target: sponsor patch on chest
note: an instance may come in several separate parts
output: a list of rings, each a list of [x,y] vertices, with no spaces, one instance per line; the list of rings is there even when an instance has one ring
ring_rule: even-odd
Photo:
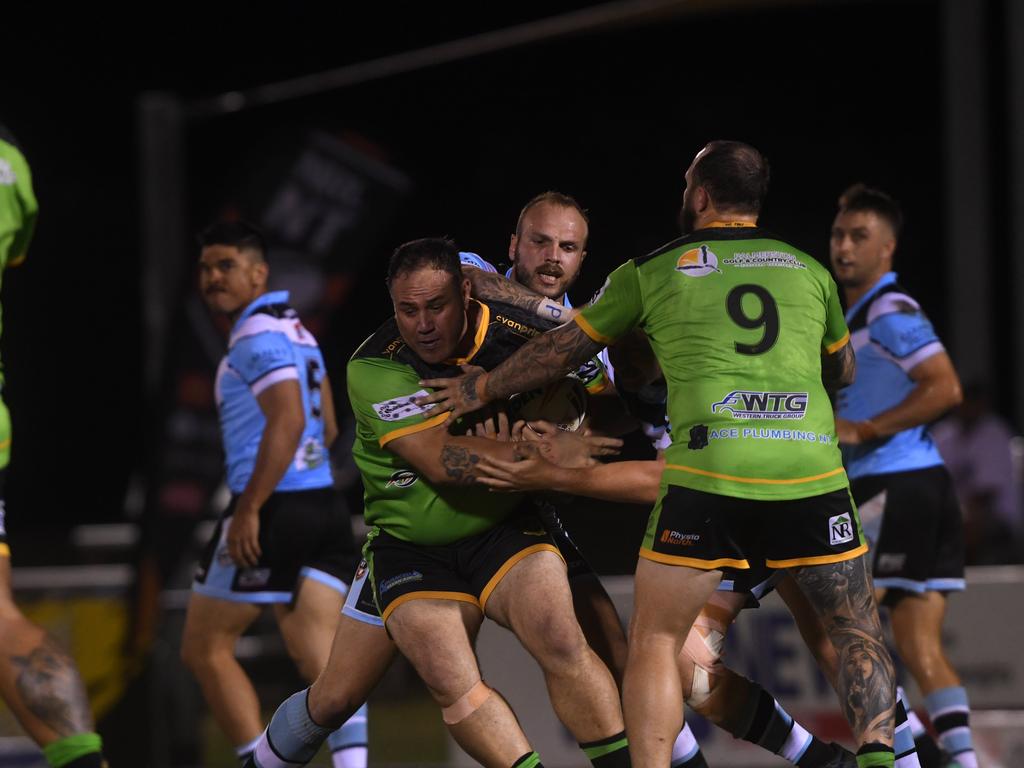
[[[426,396],[428,392],[424,389],[411,394],[375,403],[371,406],[382,421],[397,421],[418,414],[426,413],[427,407],[418,405],[414,402],[415,398]]]

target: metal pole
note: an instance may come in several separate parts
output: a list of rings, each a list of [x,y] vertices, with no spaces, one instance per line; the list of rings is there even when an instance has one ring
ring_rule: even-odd
[[[984,4],[960,0],[943,0],[943,47],[946,101],[945,106],[946,199],[945,204],[946,251],[943,255],[947,284],[946,292],[950,329],[947,342],[962,379],[991,381],[993,367],[991,265],[992,260],[989,153],[986,114],[987,97],[984,67]]]
[[[143,374],[148,406],[157,407],[167,351],[168,332],[184,267],[186,218],[183,130],[183,111],[177,96],[161,92],[147,92],[140,96],[138,104],[139,168],[141,255],[141,280],[143,336]]]
[[[1012,321],[1011,336],[1013,368],[1013,378],[1009,391],[1013,393],[1011,405],[1015,424],[1018,429],[1024,428],[1024,330],[1024,301],[1019,300],[1024,294],[1024,3],[1011,1],[1005,4],[1007,11],[1006,23],[1008,107],[1009,125],[1009,205],[1010,249],[1009,266],[1015,300],[1011,304]]]

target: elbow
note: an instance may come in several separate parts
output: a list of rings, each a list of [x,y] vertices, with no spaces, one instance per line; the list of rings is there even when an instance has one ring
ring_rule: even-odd
[[[959,379],[954,379],[947,389],[947,410],[959,406],[963,401],[963,394],[961,385]]]

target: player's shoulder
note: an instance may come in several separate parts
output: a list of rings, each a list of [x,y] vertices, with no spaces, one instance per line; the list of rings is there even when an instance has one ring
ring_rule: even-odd
[[[922,314],[921,305],[898,284],[893,284],[890,290],[882,292],[870,301],[867,308],[866,322],[870,325],[886,316],[897,314],[902,315],[917,315]]]
[[[256,338],[269,333],[277,333],[289,336],[288,330],[301,328],[301,322],[296,311],[289,305],[285,303],[263,304],[241,320],[232,330],[228,347],[232,347],[243,340]]]
[[[395,360],[400,351],[406,348],[405,343],[400,334],[393,315],[384,322],[368,337],[359,346],[350,357],[350,364],[359,361],[386,360]]]

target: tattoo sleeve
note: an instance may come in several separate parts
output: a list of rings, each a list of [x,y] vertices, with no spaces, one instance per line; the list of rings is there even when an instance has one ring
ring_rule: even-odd
[[[543,319],[559,323],[565,322],[568,316],[568,309],[561,303],[537,294],[521,285],[501,275],[474,268],[463,270],[471,282],[473,295],[480,299],[500,301],[520,308],[534,314]]]
[[[847,343],[839,350],[832,354],[822,355],[822,380],[826,390],[832,398],[841,389],[853,383],[856,369],[855,354],[851,343]]]
[[[586,335],[575,321],[534,338],[487,375],[485,391],[488,401],[503,399],[516,393],[528,391],[563,376],[599,352],[604,347]]]
[[[12,656],[10,660],[16,672],[15,686],[22,703],[33,715],[62,737],[91,731],[93,727],[92,720],[84,687],[73,661],[68,655],[48,634],[40,644],[25,655]]]
[[[838,655],[838,693],[844,713],[858,742],[876,741],[891,743],[894,724],[894,699],[895,673],[891,659],[884,645],[871,581],[862,556],[855,559],[824,565],[800,568],[794,572],[794,578],[820,617]]]

